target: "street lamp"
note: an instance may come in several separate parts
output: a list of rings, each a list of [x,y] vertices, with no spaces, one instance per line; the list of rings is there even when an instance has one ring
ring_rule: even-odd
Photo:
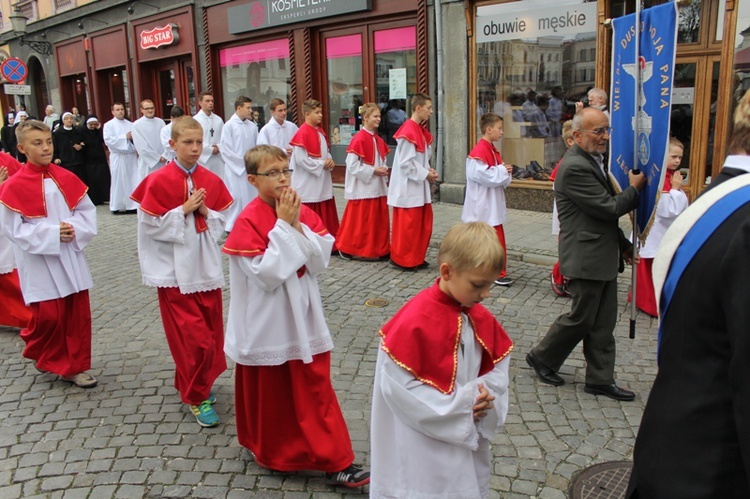
[[[28,40],[25,39],[28,19],[23,14],[19,8],[15,5],[12,15],[9,16],[12,26],[13,33],[19,36],[19,43],[21,46],[25,45],[29,47],[33,50],[43,55],[52,55],[52,47],[51,43],[46,41]]]

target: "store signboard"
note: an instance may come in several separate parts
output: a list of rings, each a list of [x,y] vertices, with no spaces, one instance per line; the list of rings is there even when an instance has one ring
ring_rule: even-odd
[[[236,34],[294,23],[305,22],[316,19],[362,11],[368,11],[372,9],[372,0],[256,0],[227,9],[229,33]]]
[[[527,10],[518,10],[515,2],[509,5],[508,12],[494,12],[490,15],[477,15],[476,24],[477,42],[480,43],[521,39],[562,36],[588,32],[596,32],[597,8],[596,2],[557,5]]]

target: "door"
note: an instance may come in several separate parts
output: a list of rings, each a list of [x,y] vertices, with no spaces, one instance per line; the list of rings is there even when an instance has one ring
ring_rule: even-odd
[[[152,67],[153,77],[154,98],[157,109],[157,115],[169,123],[172,108],[176,105],[182,107],[186,114],[195,115],[197,111],[195,78],[192,61],[188,58],[183,58],[166,63],[160,62]],[[150,71],[146,66],[143,71]],[[144,93],[144,97],[148,96]]]

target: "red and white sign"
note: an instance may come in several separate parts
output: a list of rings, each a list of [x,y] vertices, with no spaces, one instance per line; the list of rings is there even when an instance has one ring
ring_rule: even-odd
[[[155,49],[162,46],[175,44],[179,42],[179,35],[178,31],[179,27],[175,24],[171,23],[164,26],[154,28],[147,31],[145,30],[140,33],[140,47],[143,49]]]

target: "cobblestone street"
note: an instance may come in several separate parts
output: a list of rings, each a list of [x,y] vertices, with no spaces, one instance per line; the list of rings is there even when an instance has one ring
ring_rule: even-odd
[[[135,216],[111,216],[106,205],[98,208],[99,234],[86,251],[96,287],[90,292],[94,334],[92,372],[99,380],[99,386],[86,391],[39,372],[21,354],[23,343],[15,332],[0,330],[0,498],[136,498],[147,497],[246,498],[318,498],[363,497],[367,493],[326,487],[322,473],[282,474],[261,469],[237,442],[234,415],[233,365],[220,377],[215,388],[220,426],[202,430],[173,388],[173,366],[161,326],[155,289],[143,287],[137,260]],[[565,498],[572,473],[596,462],[631,459],[633,441],[656,369],[655,354],[656,322],[639,315],[636,340],[628,339],[629,308],[625,307],[630,272],[620,275],[616,381],[636,391],[637,401],[626,403],[583,393],[583,355],[579,348],[560,371],[567,384],[558,388],[539,383],[524,360],[526,353],[545,334],[552,319],[569,308],[568,300],[554,296],[549,287],[550,266],[537,264],[521,235],[549,239],[549,214],[529,214],[543,228],[530,231],[519,214],[506,228],[512,256],[508,272],[517,281],[509,288],[495,287],[485,305],[497,316],[515,342],[511,363],[510,408],[504,430],[493,440],[494,472],[491,480],[492,498]],[[404,273],[383,262],[365,263],[332,258],[329,269],[318,278],[335,347],[332,357],[332,376],[351,434],[358,462],[368,466],[370,402],[379,328],[408,299],[436,278],[436,245],[448,227],[459,219],[460,207],[435,204],[436,228],[427,271]],[[387,305],[379,309],[364,305],[367,299],[386,299]],[[228,275],[223,304],[228,308]],[[542,249],[540,255],[555,258]]]

